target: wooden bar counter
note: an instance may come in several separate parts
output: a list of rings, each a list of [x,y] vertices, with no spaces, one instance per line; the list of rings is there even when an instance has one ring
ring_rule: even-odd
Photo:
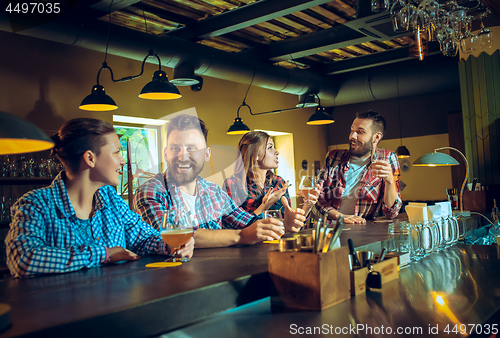
[[[402,270],[399,279],[385,284],[381,291],[370,292],[354,297],[321,312],[278,309],[271,308],[269,299],[268,250],[277,250],[278,245],[261,243],[253,246],[195,250],[193,260],[178,267],[162,268],[146,268],[145,264],[164,260],[161,256],[144,257],[138,261],[101,267],[72,273],[24,279],[5,279],[0,282],[0,301],[11,306],[11,327],[0,333],[0,338],[17,336],[72,337],[106,336],[115,337],[147,337],[165,334],[169,337],[271,337],[294,336],[290,325],[295,324],[299,327],[319,326],[326,324],[337,327],[361,324],[376,327],[423,327],[425,336],[441,336],[425,334],[429,324],[438,325],[442,331],[447,323],[482,324],[488,322],[500,307],[499,281],[500,253],[497,246],[472,246],[458,245],[428,257]],[[342,245],[351,237],[357,247],[371,245],[386,239],[388,222],[370,222],[365,225],[352,226],[342,234]],[[443,301],[448,310],[436,306]]]

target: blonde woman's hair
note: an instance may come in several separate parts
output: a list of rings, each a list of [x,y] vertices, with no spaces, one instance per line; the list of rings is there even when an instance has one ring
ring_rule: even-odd
[[[235,164],[234,176],[239,177],[244,181],[247,179],[252,182],[255,178],[255,173],[258,166],[257,156],[262,162],[266,154],[265,148],[270,137],[267,133],[260,131],[252,131],[245,134],[241,139],[238,146],[239,152],[239,157]]]

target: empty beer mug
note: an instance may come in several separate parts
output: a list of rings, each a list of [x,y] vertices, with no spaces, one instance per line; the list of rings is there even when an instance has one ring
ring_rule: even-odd
[[[424,223],[420,222],[416,224],[418,225],[417,226],[419,230],[420,240],[420,244],[421,254],[424,256],[430,255],[429,254],[434,251],[434,238],[432,228],[429,221]]]
[[[393,251],[407,253],[411,251],[412,240],[411,235],[411,227],[410,223],[398,220],[394,220],[394,223],[389,224],[388,230],[389,236],[389,251]]]

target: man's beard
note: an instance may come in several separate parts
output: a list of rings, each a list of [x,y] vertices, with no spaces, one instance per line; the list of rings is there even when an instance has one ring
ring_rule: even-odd
[[[372,150],[371,143],[372,142],[368,142],[360,145],[362,146],[356,151],[352,149],[352,144],[350,144],[350,149],[351,155],[353,155],[357,157],[362,157],[368,153]]]
[[[186,161],[182,162],[175,159],[173,161],[167,162],[170,174],[172,178],[176,181],[178,185],[182,185],[193,182],[198,176],[204,167],[204,162],[201,162],[201,164],[197,164],[196,162],[192,161]],[[187,172],[179,172],[178,164],[186,165],[187,164],[191,165],[191,171]]]

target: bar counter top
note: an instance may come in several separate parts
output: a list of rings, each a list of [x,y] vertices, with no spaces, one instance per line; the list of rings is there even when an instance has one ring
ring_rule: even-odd
[[[484,324],[500,307],[500,283],[498,277],[500,270],[500,252],[497,246],[472,246],[458,245],[431,256],[402,270],[398,280],[385,284],[381,292],[371,292],[347,300],[325,311],[315,312],[272,310],[269,304],[269,278],[267,260],[268,250],[278,250],[278,245],[260,243],[252,246],[206,249],[196,249],[192,261],[176,267],[162,268],[146,268],[146,264],[165,260],[163,256],[144,257],[139,261],[116,264],[70,273],[22,279],[5,279],[0,281],[0,302],[10,305],[12,326],[0,333],[0,338],[17,336],[76,337],[102,336],[149,337],[168,333],[167,337],[183,335],[173,331],[182,328],[189,337],[207,337],[211,336],[224,337],[248,336],[277,337],[290,335],[288,329],[291,323],[315,324],[326,323],[341,327],[353,322],[373,325],[427,325],[434,322],[427,320],[439,313],[438,324],[453,323],[452,316],[443,317],[429,297],[443,296],[451,312],[460,323]],[[365,225],[348,225],[352,229],[342,232],[341,245],[346,245],[348,238],[352,238],[356,247],[378,245],[387,238],[387,222],[369,222]],[[239,311],[251,311],[254,315],[245,316],[238,316]],[[217,330],[224,327],[221,322],[230,326],[231,330]],[[230,313],[223,312],[234,308]]]

